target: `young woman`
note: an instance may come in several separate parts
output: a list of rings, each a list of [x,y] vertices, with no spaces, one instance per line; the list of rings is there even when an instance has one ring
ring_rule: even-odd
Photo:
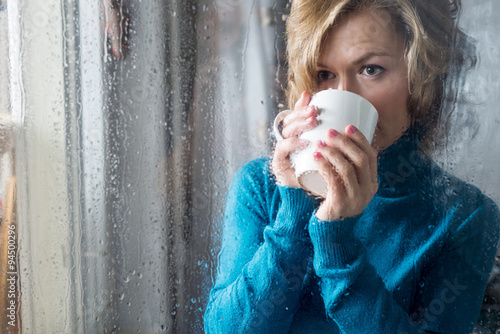
[[[260,159],[249,163],[238,172],[231,187],[227,204],[217,280],[211,294],[205,317],[206,333],[470,333],[476,321],[489,274],[494,260],[499,233],[499,213],[495,204],[477,189],[446,173],[424,154],[422,148],[429,139],[440,137],[436,122],[439,111],[446,106],[446,84],[467,60],[467,54],[457,46],[464,38],[453,21],[460,5],[456,0],[294,0],[287,24],[289,68],[288,97],[295,110],[283,120],[282,139],[277,143],[272,159]],[[318,110],[308,106],[313,93],[330,88],[350,91],[369,99],[380,115],[372,146],[355,126],[349,125],[343,133],[330,129],[322,142],[312,143],[300,141],[299,135],[317,125]],[[314,156],[328,185],[326,198],[314,198],[298,187],[289,154],[308,145],[316,145]]]

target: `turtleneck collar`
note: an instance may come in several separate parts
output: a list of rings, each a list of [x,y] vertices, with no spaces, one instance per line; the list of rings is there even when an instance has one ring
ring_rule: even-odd
[[[418,185],[421,181],[424,174],[423,167],[427,165],[426,158],[419,150],[421,134],[414,126],[408,130],[395,142],[389,147],[379,153],[378,160],[378,169],[379,191],[386,194],[403,195],[412,193],[416,190]]]

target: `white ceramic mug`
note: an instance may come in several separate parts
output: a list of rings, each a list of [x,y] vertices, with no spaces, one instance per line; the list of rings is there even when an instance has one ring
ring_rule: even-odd
[[[302,134],[299,138],[308,140],[311,144],[306,148],[295,153],[291,154],[290,158],[298,181],[302,188],[318,196],[325,197],[327,190],[327,184],[319,173],[317,165],[312,154],[316,151],[316,145],[317,141],[326,139],[326,134],[329,129],[334,129],[343,134],[347,125],[354,125],[357,129],[363,133],[367,140],[371,143],[378,120],[378,114],[374,106],[368,101],[355,93],[339,90],[328,89],[317,93],[313,96],[309,105],[315,105],[319,110],[319,115],[317,116],[318,126]],[[281,122],[291,111],[287,110],[280,113],[275,119],[274,126],[275,135],[279,141],[282,139],[279,127]]]

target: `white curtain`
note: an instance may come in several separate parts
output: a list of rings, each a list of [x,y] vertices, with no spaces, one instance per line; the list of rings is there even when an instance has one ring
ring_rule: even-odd
[[[142,2],[123,1],[124,8],[130,15],[129,52],[119,61],[107,52],[101,25],[104,14],[100,2],[50,0],[42,2],[31,0],[9,0],[3,14],[8,50],[9,103],[2,106],[12,117],[16,125],[15,170],[17,177],[17,224],[20,238],[18,248],[19,278],[17,282],[16,314],[23,331],[33,333],[161,332],[190,333],[202,331],[204,307],[213,278],[225,192],[233,171],[256,154],[268,154],[270,146],[267,127],[280,98],[274,90],[278,52],[275,45],[277,27],[272,9],[275,3],[194,1]]]

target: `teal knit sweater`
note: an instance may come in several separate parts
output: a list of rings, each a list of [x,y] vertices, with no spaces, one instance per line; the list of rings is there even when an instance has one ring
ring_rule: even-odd
[[[313,215],[320,202],[300,189],[278,186],[269,168],[269,158],[251,161],[237,173],[231,186],[227,203],[216,282],[211,292],[204,320],[206,333],[381,333],[470,333],[478,316],[483,295],[494,260],[499,234],[499,214],[497,206],[477,189],[446,173],[430,160],[419,153],[417,141],[411,133],[406,135],[379,156],[379,190],[361,216],[340,221],[320,221]]]

